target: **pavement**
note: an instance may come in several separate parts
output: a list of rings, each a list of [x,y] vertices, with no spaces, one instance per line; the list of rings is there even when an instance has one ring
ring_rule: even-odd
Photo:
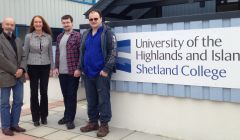
[[[63,116],[64,111],[64,107],[58,79],[56,78],[50,78],[49,85],[49,91],[48,95],[49,99],[49,109],[48,124],[37,127],[34,126],[31,120],[30,102],[29,82],[26,82],[24,89],[24,103],[19,125],[27,130],[25,133],[17,133],[13,136],[5,136],[0,131],[0,140],[176,140],[176,139],[164,137],[159,135],[149,134],[132,130],[122,128],[112,127],[110,125],[110,133],[105,137],[99,139],[96,135],[96,131],[85,133],[80,132],[80,127],[85,125],[87,121],[87,104],[86,100],[78,101],[77,106],[77,112],[75,120],[75,124],[76,128],[71,130],[67,130],[65,125],[58,125],[58,120],[60,120]]]

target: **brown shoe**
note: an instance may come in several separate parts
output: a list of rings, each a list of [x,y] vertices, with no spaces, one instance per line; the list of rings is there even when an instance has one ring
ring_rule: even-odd
[[[25,132],[27,130],[19,126],[14,126],[16,127],[11,127],[10,130],[17,132]]]
[[[2,129],[2,133],[5,135],[9,136],[13,136],[14,135],[13,131],[7,128],[6,129]]]
[[[80,128],[80,131],[83,132],[87,132],[94,131],[99,129],[99,124],[95,122],[87,122],[89,123],[85,126]]]
[[[109,127],[107,123],[102,123],[97,133],[97,137],[105,137],[109,132]]]

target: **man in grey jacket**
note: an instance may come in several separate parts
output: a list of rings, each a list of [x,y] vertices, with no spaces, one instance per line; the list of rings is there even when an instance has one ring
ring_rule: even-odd
[[[84,81],[85,88],[88,105],[88,112],[89,122],[86,126],[79,128],[83,132],[87,132],[91,131],[98,130],[97,135],[98,137],[102,137],[106,136],[109,132],[108,122],[110,121],[112,116],[111,112],[110,93],[110,81],[112,72],[115,71],[116,47],[116,37],[112,32],[109,27],[102,23],[102,15],[100,11],[96,10],[93,10],[89,12],[88,18],[91,28],[87,30],[87,31],[83,33],[82,39],[80,47],[81,51],[80,56],[80,69],[82,72],[82,77]],[[99,127],[98,121],[100,121],[100,125]]]
[[[26,68],[26,58],[23,51],[22,47],[22,43],[20,39],[16,38],[13,32],[15,28],[15,22],[13,18],[4,18],[2,25],[3,31],[4,32],[0,34],[0,93],[1,101],[0,103],[1,117],[2,133],[9,136],[13,136],[14,135],[13,131],[20,132],[24,132],[25,130],[18,125],[21,112],[21,108],[23,104],[23,88],[24,76],[24,72]],[[13,100],[12,109],[9,102],[10,95],[11,89],[13,93]]]

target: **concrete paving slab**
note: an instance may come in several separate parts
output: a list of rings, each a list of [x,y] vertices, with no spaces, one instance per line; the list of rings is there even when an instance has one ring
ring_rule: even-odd
[[[70,140],[101,140],[103,139],[97,138],[96,138],[89,136],[81,135],[77,137],[76,137]]]
[[[150,134],[139,132],[135,132],[130,135],[122,139],[123,140],[175,140],[173,139],[172,139],[160,136]]]
[[[65,107],[63,106],[59,106],[61,107],[52,108],[51,110],[53,111],[60,112],[65,110]]]
[[[1,133],[0,134],[0,140],[35,140],[36,138],[31,136],[25,135],[21,133],[14,133],[14,136],[6,136]]]
[[[20,122],[32,122],[32,115],[31,114],[29,115],[21,116],[20,118]]]
[[[42,138],[49,140],[66,140],[74,138],[78,136],[80,136],[80,134],[72,133],[73,132],[64,131],[60,130],[62,131],[58,131],[56,132],[51,134],[44,137]]]
[[[87,125],[85,124],[80,126],[79,126],[72,130],[69,130],[69,131],[74,133],[78,133],[82,135],[93,137],[98,137],[96,135],[97,131],[95,131],[84,133],[80,131],[80,127]]]
[[[27,131],[31,130],[34,129],[38,128],[34,126],[33,123],[23,123],[19,125],[24,128],[25,130],[26,128],[26,132]]]
[[[110,132],[106,137],[103,137],[104,140],[120,140],[125,137],[126,137],[131,134],[135,132],[132,130],[118,128],[114,127],[111,127],[109,128]]]
[[[57,131],[60,131],[57,129],[46,127],[42,126],[40,127],[36,127],[38,128],[28,131],[26,131],[25,134],[26,134],[37,137],[43,137],[51,134]]]

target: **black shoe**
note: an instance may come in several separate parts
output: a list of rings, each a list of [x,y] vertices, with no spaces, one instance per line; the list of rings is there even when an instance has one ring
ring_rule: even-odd
[[[44,125],[47,125],[47,119],[41,119],[41,123]]]
[[[74,129],[75,127],[75,126],[74,122],[67,122],[66,125],[67,129]]]
[[[35,121],[37,122],[34,122],[34,126],[36,127],[40,126],[40,125],[39,121]]]
[[[59,120],[58,123],[60,125],[66,124],[67,123],[65,119],[66,118],[63,118]]]
[[[13,131],[8,128],[6,129],[2,129],[2,133],[7,136],[13,136],[14,135]]]
[[[11,127],[10,130],[17,132],[25,132],[27,130],[19,126],[14,126],[16,127]]]

